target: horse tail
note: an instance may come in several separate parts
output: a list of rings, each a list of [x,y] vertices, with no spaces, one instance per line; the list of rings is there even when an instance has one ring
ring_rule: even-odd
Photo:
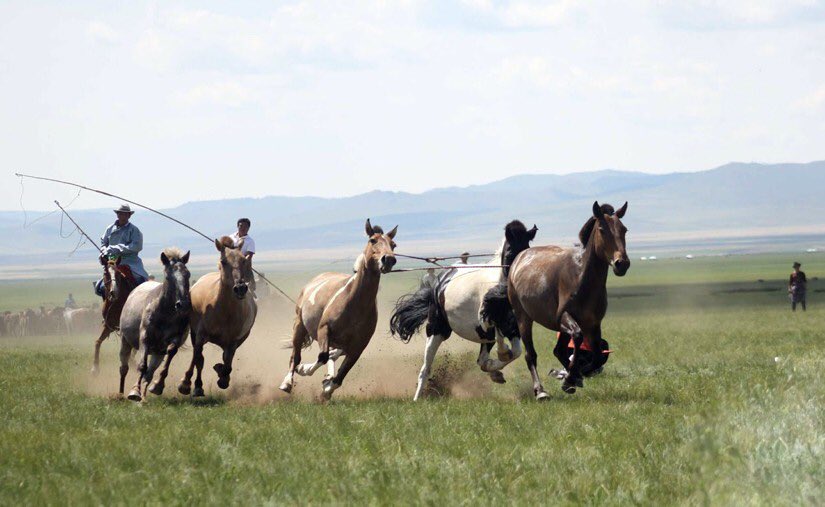
[[[517,338],[520,336],[516,319],[507,295],[507,282],[503,281],[493,287],[484,295],[480,315],[483,320],[493,323],[498,330],[506,337],[510,339]]]
[[[403,342],[407,343],[428,318],[431,306],[435,304],[434,290],[429,287],[422,287],[415,292],[403,296],[397,301],[390,320],[390,330],[393,336],[398,336]]]

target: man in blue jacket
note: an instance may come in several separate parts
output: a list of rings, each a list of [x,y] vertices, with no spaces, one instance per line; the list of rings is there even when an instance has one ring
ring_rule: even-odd
[[[142,283],[148,279],[148,275],[138,254],[143,249],[143,237],[141,231],[129,221],[133,212],[128,205],[124,204],[114,211],[118,219],[108,227],[101,238],[102,257],[121,257],[121,264],[128,265],[137,284]],[[103,278],[95,284],[95,293],[104,298]]]

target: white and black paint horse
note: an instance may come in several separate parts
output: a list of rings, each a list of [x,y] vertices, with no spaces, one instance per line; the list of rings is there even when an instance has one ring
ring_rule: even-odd
[[[504,377],[500,370],[521,354],[520,336],[514,322],[511,326],[496,327],[492,321],[503,321],[505,316],[512,315],[508,305],[501,305],[497,308],[485,308],[484,302],[486,293],[506,282],[509,268],[494,268],[481,267],[449,270],[442,273],[435,287],[424,287],[399,299],[390,320],[390,331],[407,343],[426,321],[427,342],[425,347],[424,362],[419,375],[414,400],[420,399],[425,382],[429,376],[434,358],[439,346],[455,332],[460,337],[480,344],[480,351],[477,362],[482,371],[487,372],[495,383],[504,383]],[[505,228],[505,238],[498,251],[487,264],[493,266],[508,266],[520,252],[528,248],[538,229],[535,225],[529,230],[517,219],[507,224]],[[497,360],[489,357],[493,344],[497,344]],[[491,313],[504,315],[495,319],[491,317]],[[505,337],[511,341],[511,347],[505,341]]]

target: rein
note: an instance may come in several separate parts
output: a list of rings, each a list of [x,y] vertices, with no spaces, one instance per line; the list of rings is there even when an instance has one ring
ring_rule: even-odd
[[[389,273],[396,273],[416,271],[421,271],[433,269],[448,270],[448,269],[493,268],[499,269],[509,267],[509,265],[490,265],[486,264],[480,265],[471,265],[467,265],[447,266],[443,266],[437,265],[434,267],[408,268],[395,269],[388,272]]]

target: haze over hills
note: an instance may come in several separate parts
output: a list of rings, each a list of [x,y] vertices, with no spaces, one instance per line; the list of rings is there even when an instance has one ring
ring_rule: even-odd
[[[249,216],[253,223],[252,233],[261,252],[335,248],[361,249],[364,219],[389,227],[399,224],[398,242],[406,251],[455,252],[469,248],[490,250],[499,240],[504,223],[514,218],[539,226],[538,243],[562,242],[569,245],[589,213],[594,200],[620,205],[628,200],[629,249],[637,252],[664,251],[677,244],[709,249],[717,244],[724,251],[747,248],[730,244],[730,238],[754,237],[754,244],[793,248],[825,242],[825,160],[802,164],[778,164],[732,163],[708,171],[659,175],[611,170],[563,175],[539,174],[521,175],[486,184],[436,189],[419,194],[379,191],[344,198],[276,197],[190,202],[164,211],[213,237],[233,231],[237,217]],[[19,252],[26,252],[31,263],[48,258],[61,262],[76,241],[58,236],[60,217],[56,213],[23,230],[23,212],[0,212],[0,264],[22,264]],[[141,209],[132,219],[144,232],[147,253],[173,243],[202,253],[211,248],[207,242],[176,224]],[[74,218],[96,238],[114,218],[110,209],[72,210]],[[29,221],[43,213],[29,211]],[[75,255],[86,258],[84,250]],[[64,223],[64,231],[72,227]]]

